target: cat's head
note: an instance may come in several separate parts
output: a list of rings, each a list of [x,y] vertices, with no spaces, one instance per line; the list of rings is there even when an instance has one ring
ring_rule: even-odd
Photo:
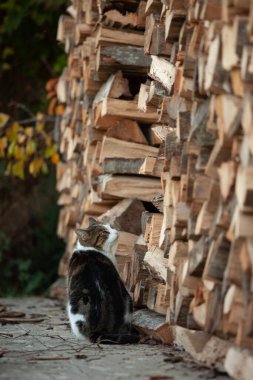
[[[89,218],[89,226],[84,229],[76,229],[76,234],[78,238],[80,244],[84,247],[92,247],[99,250],[106,252],[110,251],[112,247],[116,241],[118,237],[118,231],[110,226],[111,225],[96,220],[93,218]]]

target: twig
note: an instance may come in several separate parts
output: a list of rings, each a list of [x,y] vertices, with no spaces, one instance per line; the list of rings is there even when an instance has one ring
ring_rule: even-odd
[[[84,349],[95,345],[96,344],[92,343],[81,347],[82,348],[77,347],[79,348],[74,347],[74,345],[68,344],[59,344],[55,346],[52,347],[48,346],[44,349],[36,350],[36,353],[38,353],[48,351],[57,351],[55,352],[65,351],[68,349],[73,350],[77,353],[78,353]],[[24,352],[21,354],[34,353],[35,351],[35,350],[28,350]],[[12,352],[16,352],[20,353],[21,352],[17,350],[17,351],[12,350]],[[30,334],[30,336],[36,338],[36,336]]]
[[[86,359],[87,362],[91,361],[98,360],[101,358],[99,357],[92,357],[94,358],[90,358]]]
[[[8,104],[10,107],[14,106],[14,107],[22,109],[27,112],[27,113],[33,117],[35,116],[28,107],[21,103],[20,103],[13,101]]]
[[[1,318],[0,316],[0,323],[8,323],[12,324],[19,323],[36,323],[41,322],[45,320],[45,318],[40,318],[36,317],[32,318]]]
[[[84,349],[88,347],[96,346],[100,349],[103,350],[103,347],[100,346],[99,343],[95,342],[97,343],[91,343],[84,346],[78,349],[76,349],[76,352],[80,352]]]
[[[25,313],[24,312],[14,311],[4,311],[0,312],[0,318],[18,318],[25,317]]]
[[[9,337],[13,337],[13,334],[6,333],[2,333],[0,332],[1,337],[2,336]]]
[[[27,359],[30,361],[37,360],[35,361],[39,360],[43,361],[44,360],[68,360],[71,358],[69,357],[59,357],[55,356],[55,357],[46,356],[42,357],[38,356],[35,356]]]
[[[55,122],[56,117],[50,116],[44,116],[43,118],[39,119],[35,117],[30,118],[21,120],[17,120],[17,124],[18,123],[22,125],[24,125],[36,122]]]
[[[27,336],[29,335],[29,332],[26,332],[26,333],[13,337],[13,339],[16,339],[20,337]]]

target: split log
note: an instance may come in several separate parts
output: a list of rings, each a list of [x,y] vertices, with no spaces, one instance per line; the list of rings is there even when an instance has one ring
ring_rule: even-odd
[[[101,178],[101,183],[98,184],[98,193],[101,195],[102,199],[121,198],[136,198],[145,201],[151,201],[155,195],[161,192],[161,188],[160,181],[156,179],[144,177],[140,178],[131,176],[117,176],[112,177],[108,176]]]
[[[102,163],[105,158],[121,158],[122,156],[127,159],[144,158],[147,156],[157,157],[159,152],[158,148],[156,148],[149,146],[121,140],[109,137],[104,137],[101,148],[99,162]]]

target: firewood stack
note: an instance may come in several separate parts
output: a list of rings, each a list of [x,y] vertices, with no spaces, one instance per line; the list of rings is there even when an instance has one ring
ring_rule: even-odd
[[[57,188],[60,193],[59,203],[62,207],[59,220],[58,234],[67,241],[66,253],[60,264],[60,275],[66,274],[67,263],[76,239],[74,229],[78,226],[87,226],[89,216],[109,222],[121,229],[120,236],[115,252],[120,273],[132,293],[136,306],[145,306],[165,316],[168,323],[194,329],[201,329],[224,338],[230,337],[239,347],[253,348],[253,56],[253,3],[246,0],[141,0],[112,1],[73,0],[67,14],[60,18],[57,39],[64,44],[68,59],[68,64],[58,82],[58,100],[65,105],[65,112],[59,128],[61,160],[57,172]]]

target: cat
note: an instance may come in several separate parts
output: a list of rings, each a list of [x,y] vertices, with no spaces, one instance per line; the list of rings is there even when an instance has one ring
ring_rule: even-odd
[[[67,310],[72,332],[79,338],[87,337],[92,342],[115,344],[137,343],[140,340],[138,332],[131,326],[131,318],[133,310],[133,302],[116,268],[116,262],[111,252],[112,248],[118,237],[118,232],[108,224],[102,223],[90,217],[88,229],[77,229],[76,232],[78,239],[76,247],[70,260],[68,274],[68,301]]]

